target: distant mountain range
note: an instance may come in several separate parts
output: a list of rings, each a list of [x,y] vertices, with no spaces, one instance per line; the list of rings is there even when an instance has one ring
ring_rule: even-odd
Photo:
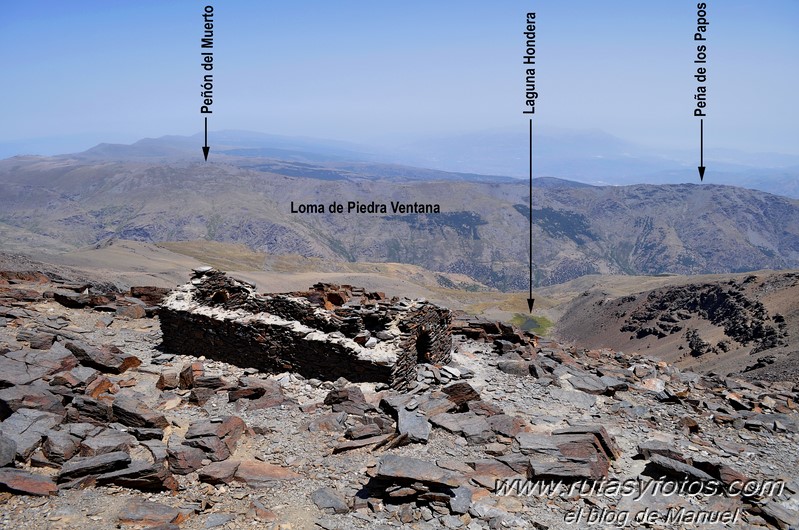
[[[536,176],[549,176],[601,185],[656,184],[698,183],[699,152],[645,147],[616,137],[601,131],[550,130],[535,135],[535,152],[534,171]],[[438,169],[524,177],[528,176],[528,151],[525,131],[502,130],[467,134],[458,137],[434,138],[411,144],[400,150],[401,160],[405,163]],[[704,182],[740,186],[799,199],[799,156],[770,153],[749,153],[728,149],[715,149],[706,147],[704,161],[708,168]]]
[[[452,136],[437,136],[390,146],[370,146],[353,143],[304,137],[293,137],[242,131],[214,131],[209,134],[213,157],[223,162],[228,157],[263,159],[336,166],[340,169],[372,163],[424,168],[452,173],[528,178],[527,131],[503,129]],[[560,178],[598,185],[697,183],[698,152],[641,146],[600,131],[557,130],[559,129],[536,129],[534,175]],[[705,146],[706,183],[732,185],[799,199],[799,156],[771,153],[751,153]],[[203,143],[203,134],[191,136],[171,136],[141,140],[131,145],[101,144],[79,154],[80,158],[118,160],[196,158]],[[0,155],[21,153],[22,145],[0,143]]]
[[[131,146],[101,145],[80,154],[51,157],[16,157],[0,161],[0,237],[5,248],[63,249],[97,244],[111,238],[146,241],[207,240],[242,243],[270,254],[298,254],[339,260],[410,263],[433,270],[466,274],[486,284],[508,291],[527,287],[528,240],[528,189],[526,181],[379,163],[366,158],[349,162],[352,146],[330,142],[321,155],[313,141],[296,139],[257,148],[262,139],[256,135],[249,144],[232,134],[225,144],[220,137],[208,163],[202,162],[199,139],[172,137],[138,142]],[[748,189],[708,184],[593,186],[552,178],[537,179],[533,197],[535,282],[545,286],[593,273],[651,274],[672,273],[691,274],[799,267],[799,201]],[[308,214],[292,213],[292,205],[329,205],[332,201],[388,204],[438,203],[441,213]],[[262,148],[294,153],[292,157],[259,156]],[[320,161],[341,154],[339,161]]]

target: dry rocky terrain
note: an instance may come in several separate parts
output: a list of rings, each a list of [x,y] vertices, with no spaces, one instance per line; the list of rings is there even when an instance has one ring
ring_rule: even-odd
[[[402,393],[378,384],[303,378],[293,373],[260,373],[254,368],[197,357],[163,351],[157,306],[166,289],[140,286],[118,291],[113,285],[31,268],[22,260],[0,279],[0,528],[284,528],[539,528],[591,527],[590,518],[602,513],[605,528],[610,520],[632,527],[679,528],[705,527],[684,517],[703,513],[731,519],[720,528],[796,528],[799,524],[799,389],[794,382],[766,382],[702,375],[632,353],[560,346],[504,325],[455,314],[453,362],[445,366],[420,365],[416,385]],[[667,494],[649,489],[659,478],[718,486],[718,492]],[[506,491],[516,479],[567,485],[552,494]],[[641,514],[683,514],[682,519],[638,524],[634,517]],[[628,492],[589,490],[614,481],[633,481]],[[741,485],[752,482],[754,488],[740,495]],[[758,484],[777,484],[777,489],[759,489]]]
[[[612,293],[600,283],[565,305],[557,325],[559,337],[589,347],[606,347],[643,352],[650,356],[703,372],[736,373],[751,380],[799,380],[799,273],[792,271],[760,271],[752,273],[715,277],[666,279],[665,285],[629,294]]]

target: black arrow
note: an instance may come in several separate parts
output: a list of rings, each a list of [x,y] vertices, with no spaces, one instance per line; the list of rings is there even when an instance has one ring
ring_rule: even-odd
[[[705,169],[703,158],[703,119],[700,119],[700,165],[698,166],[698,170],[700,178],[700,182],[702,183],[706,167]]]
[[[204,140],[204,145],[202,148],[204,158],[207,162],[208,155],[210,150],[210,148],[208,145],[208,119],[209,118],[205,117],[204,122],[204,130],[205,128],[204,134],[205,142]]]
[[[533,228],[532,211],[533,183],[533,127],[532,118],[529,121],[529,294],[527,300],[529,311],[531,314],[534,304],[534,300],[532,292],[533,286],[533,265],[532,261],[533,249],[533,237],[532,232]]]

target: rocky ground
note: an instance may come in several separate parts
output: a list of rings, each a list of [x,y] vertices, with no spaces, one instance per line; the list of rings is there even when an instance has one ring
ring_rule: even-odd
[[[157,309],[162,290],[142,288],[114,294],[109,287],[52,278],[32,270],[0,274],[0,521],[2,528],[344,528],[506,528],[623,527],[678,528],[707,527],[690,517],[723,517],[720,528],[799,528],[799,387],[789,382],[755,382],[701,375],[638,356],[615,351],[565,348],[486,322],[456,320],[454,361],[448,366],[421,366],[416,388],[402,394],[376,384],[304,379],[292,373],[262,374],[250,368],[162,351]],[[565,485],[553,493],[512,489],[529,483]],[[682,484],[679,494],[666,488]]]

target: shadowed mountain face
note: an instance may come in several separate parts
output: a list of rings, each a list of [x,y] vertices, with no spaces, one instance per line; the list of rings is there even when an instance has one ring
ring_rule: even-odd
[[[17,157],[0,161],[0,224],[4,247],[13,248],[34,240],[38,249],[90,246],[111,237],[143,241],[206,240],[241,243],[270,254],[297,254],[352,261],[397,262],[419,265],[432,270],[466,274],[486,284],[505,290],[526,289],[528,253],[528,183],[373,163],[330,163],[286,161],[255,157],[216,156],[220,162],[198,163],[174,158],[161,160],[97,158],[84,155],[69,157]],[[545,286],[593,273],[651,274],[668,273],[713,273],[799,266],[799,201],[735,187],[684,184],[659,186],[593,187],[551,179],[538,180],[533,198],[535,282]],[[292,213],[292,205],[328,205],[334,201],[386,204],[387,213]],[[437,203],[441,213],[413,214],[391,212],[391,203]]]

